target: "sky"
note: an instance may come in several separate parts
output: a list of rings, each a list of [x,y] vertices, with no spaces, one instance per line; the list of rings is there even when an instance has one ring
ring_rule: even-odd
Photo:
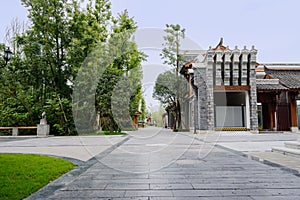
[[[114,15],[127,9],[130,16],[133,16],[138,25],[139,29],[151,28],[159,31],[164,29],[166,24],[179,24],[186,29],[186,37],[203,49],[207,49],[211,46],[216,46],[219,42],[220,38],[223,37],[224,41],[223,45],[233,49],[236,45],[241,49],[246,45],[249,50],[253,44],[258,51],[257,60],[260,63],[300,63],[300,25],[299,21],[300,17],[300,0],[186,0],[182,1],[174,0],[111,0]],[[4,42],[5,29],[10,25],[13,18],[26,19],[27,11],[21,4],[21,0],[3,0],[0,9],[0,43]],[[152,63],[157,66],[157,56],[151,56],[155,54],[155,50],[151,49],[149,53],[151,61],[143,64],[148,65]],[[152,35],[143,40],[155,40]]]
[[[299,10],[300,6],[300,1],[296,0],[213,0],[187,0],[183,1],[169,0],[153,0],[149,1],[141,0],[112,0],[113,9],[119,12],[127,8],[130,15],[134,17],[139,28],[151,27],[164,28],[166,24],[179,24],[186,29],[186,36],[197,42],[204,50],[211,46],[216,46],[222,36],[224,40],[224,46],[228,46],[233,49],[236,45],[241,49],[246,45],[249,49],[253,44],[258,51],[257,60],[262,63],[285,62],[291,62],[300,63],[300,48],[297,47],[300,43],[300,28],[299,24],[300,14]]]
[[[285,62],[296,63],[300,63],[300,48],[297,47],[300,43],[300,27],[299,23],[300,15],[300,0],[225,0],[187,0],[183,1],[173,0],[112,0],[112,7],[115,15],[127,8],[130,16],[133,16],[139,28],[158,28],[163,29],[166,24],[179,24],[186,29],[186,36],[192,39],[204,49],[217,45],[222,36],[224,39],[224,45],[233,48],[237,45],[241,49],[245,44],[249,49],[253,44],[258,51],[257,61],[263,63],[280,63]],[[6,28],[9,26],[13,18],[18,18],[25,21],[27,14],[26,9],[22,6],[20,0],[2,0],[0,11],[0,42],[3,43]]]

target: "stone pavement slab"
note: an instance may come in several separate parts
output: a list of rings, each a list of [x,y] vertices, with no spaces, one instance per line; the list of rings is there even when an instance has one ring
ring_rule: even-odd
[[[18,138],[6,137],[0,137],[0,153],[20,153],[41,154],[72,158],[77,159],[83,161],[87,161],[92,158],[96,155],[102,152],[113,145],[121,141],[126,137],[123,136],[70,136],[66,137],[49,137],[45,138],[31,137],[22,137]]]
[[[289,170],[294,170],[300,173],[300,158],[284,155],[280,153],[274,152],[253,152],[249,153],[249,155],[254,157],[254,160],[256,157],[259,161],[264,162],[272,162],[272,163],[280,165],[280,167],[286,167],[286,170],[291,169]]]
[[[248,157],[220,147],[213,142],[205,142],[201,136],[193,137],[184,133],[174,133],[168,130],[152,128],[130,134],[127,139],[117,145],[111,147],[96,156],[81,166],[82,170],[76,174],[72,171],[44,188],[48,193],[39,196],[39,191],[27,199],[151,199],[273,199],[293,199],[300,196],[300,181],[299,174],[253,160]],[[235,143],[245,139],[245,138],[234,139]],[[260,142],[258,137],[253,140]],[[267,140],[272,138],[264,136]]]

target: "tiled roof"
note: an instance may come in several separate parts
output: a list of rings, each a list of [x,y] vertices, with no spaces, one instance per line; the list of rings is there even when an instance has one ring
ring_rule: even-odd
[[[283,85],[280,84],[279,79],[256,79],[257,90],[260,91],[279,91],[288,90],[288,88],[283,86]]]
[[[267,64],[256,63],[256,72],[264,72],[265,68],[265,67],[269,69],[280,70],[300,70],[300,64],[298,63],[265,63]]]
[[[273,90],[278,90],[276,91],[281,90],[281,91],[283,90],[287,90],[289,89],[281,85],[277,84],[257,84],[257,90],[268,90],[272,91]]]
[[[265,74],[274,79],[279,79],[280,83],[284,86],[291,89],[300,89],[300,70],[282,69],[270,69],[265,67]]]

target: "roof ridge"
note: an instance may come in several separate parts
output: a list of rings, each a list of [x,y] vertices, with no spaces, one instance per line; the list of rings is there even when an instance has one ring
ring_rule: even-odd
[[[266,66],[264,65],[273,66],[299,66],[300,68],[300,63],[259,63],[259,65],[263,65]]]

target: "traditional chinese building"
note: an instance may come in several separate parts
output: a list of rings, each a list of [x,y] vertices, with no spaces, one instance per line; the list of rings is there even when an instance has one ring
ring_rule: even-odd
[[[300,90],[300,64],[262,64],[256,69],[257,73],[257,88],[259,108],[259,125],[260,123],[263,130],[282,131],[287,131],[298,132],[297,100]]]
[[[257,52],[253,47],[249,50],[245,47],[242,49],[225,47],[219,44],[216,48],[209,48],[206,52],[202,61],[189,63],[183,67],[189,69],[193,69],[193,74],[189,73],[188,70],[182,70],[182,74],[189,77],[194,92],[191,104],[193,104],[193,120],[190,124],[197,130],[249,130],[258,131],[257,111],[257,99],[255,69]]]
[[[252,46],[251,50],[245,47],[242,49],[235,48],[231,49],[222,45],[222,39],[220,43],[216,48],[210,48],[202,53],[201,60],[193,55],[194,59],[187,53],[186,58],[192,60],[183,66],[180,73],[187,79],[189,87],[188,95],[189,97],[188,110],[183,108],[183,117],[186,112],[189,116],[182,120],[191,128],[198,132],[204,131],[223,130],[249,130],[255,132],[260,128],[261,130],[284,131],[298,131],[298,121],[300,118],[297,114],[297,101],[300,90],[300,64],[275,64],[259,65],[256,60],[257,50]]]

